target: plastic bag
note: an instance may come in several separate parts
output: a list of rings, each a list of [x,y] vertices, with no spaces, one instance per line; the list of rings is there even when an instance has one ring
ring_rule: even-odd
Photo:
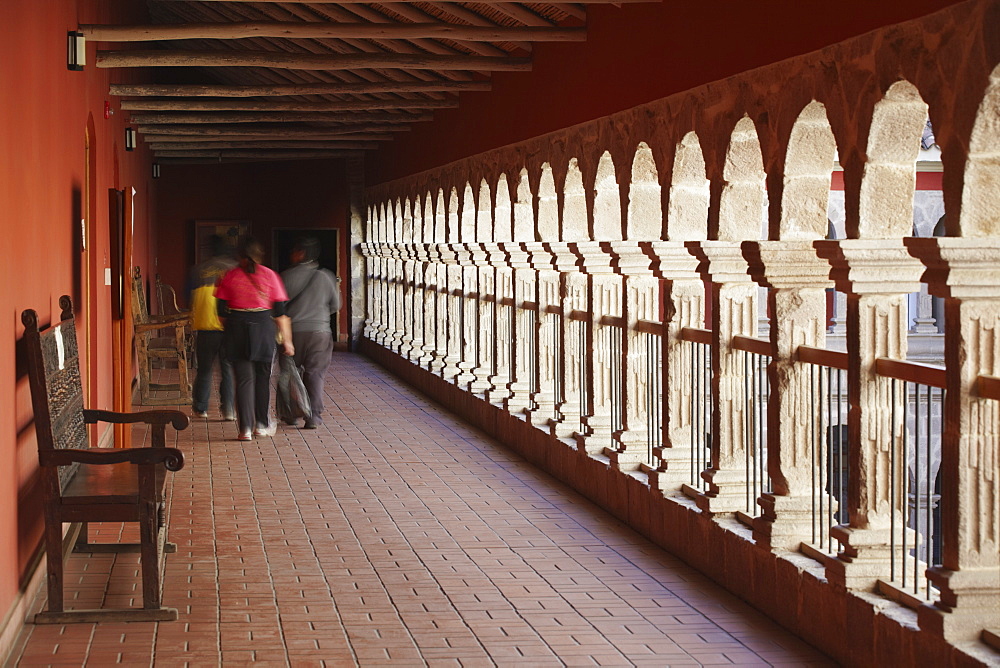
[[[311,415],[311,407],[307,392],[298,369],[292,356],[279,354],[279,370],[276,395],[276,409],[277,417],[288,424],[294,424],[299,417],[308,419]]]

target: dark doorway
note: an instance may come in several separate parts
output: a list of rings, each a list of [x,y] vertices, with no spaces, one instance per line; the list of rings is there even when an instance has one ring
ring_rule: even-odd
[[[303,236],[315,237],[320,242],[321,252],[318,261],[320,267],[332,271],[335,275],[340,276],[339,267],[339,233],[338,229],[288,228],[273,229],[273,246],[272,267],[279,273],[291,265],[290,254],[296,239]],[[340,312],[331,316],[331,328],[333,332],[335,342],[340,341],[341,332],[340,317],[344,310],[342,308]]]
[[[290,266],[290,254],[296,238],[303,236],[312,236],[319,240],[321,247],[321,252],[318,262],[321,267],[329,270],[339,276],[338,229],[321,229],[279,228],[273,230],[273,248],[272,266],[279,273]]]

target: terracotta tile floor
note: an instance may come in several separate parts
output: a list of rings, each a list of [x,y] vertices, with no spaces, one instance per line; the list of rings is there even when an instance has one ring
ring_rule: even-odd
[[[586,501],[363,358],[337,352],[327,384],[330,403],[325,427],[314,432],[281,426],[275,436],[237,443],[234,423],[198,419],[177,438],[187,457],[187,467],[173,476],[169,532],[179,551],[167,558],[165,601],[181,611],[178,622],[25,626],[12,661],[21,665],[234,665],[255,662],[284,666],[565,666],[830,665],[828,659]],[[135,556],[73,555],[67,597],[72,607],[141,600]],[[92,539],[121,532],[121,526],[91,526]]]

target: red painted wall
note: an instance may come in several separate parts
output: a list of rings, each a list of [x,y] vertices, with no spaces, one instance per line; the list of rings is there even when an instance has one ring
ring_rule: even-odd
[[[699,2],[658,2],[609,6],[591,6],[588,10],[588,40],[582,43],[534,44],[532,72],[494,72],[491,92],[461,93],[460,108],[436,111],[434,122],[417,124],[370,159],[369,185],[399,178],[489,150],[607,115],[760,66],[807,53],[879,27],[915,18],[953,4],[957,0],[844,0],[835,3],[812,0],[769,0],[765,2],[737,2],[733,0],[703,0]]]
[[[104,268],[109,266],[108,188],[136,188],[135,263],[145,266],[155,250],[148,235],[154,192],[149,178],[151,158],[143,148],[129,154],[121,150],[126,117],[120,111],[106,121],[103,112],[109,82],[137,81],[144,74],[94,68],[95,44],[89,44],[87,69],[79,73],[66,68],[66,33],[81,23],[142,21],[144,3],[128,0],[4,0],[0,3],[0,24],[9,28],[0,44],[0,229],[0,310],[4,344],[0,348],[0,494],[0,620],[14,605],[40,541],[42,524],[37,501],[37,455],[31,402],[20,343],[23,332],[19,314],[26,308],[36,309],[45,324],[58,315],[58,296],[70,293],[78,304],[87,278],[95,284],[93,312],[81,314],[81,330],[94,332],[91,363],[85,373],[94,380],[96,407],[110,408],[112,383],[110,289],[104,286]],[[80,219],[85,217],[87,153],[85,149],[88,123],[91,129],[91,202],[87,242],[94,261],[90,268],[82,263]]]
[[[163,279],[172,285],[182,299],[189,269],[194,264],[195,220],[248,220],[251,224],[251,233],[265,245],[266,264],[273,267],[275,263],[272,257],[272,234],[275,228],[335,228],[340,230],[340,264],[342,275],[346,275],[349,234],[349,192],[346,169],[342,161],[301,161],[295,162],[178,165],[164,164],[158,181],[159,205],[157,210],[159,261],[158,271]],[[347,308],[341,311],[341,332],[347,331]]]

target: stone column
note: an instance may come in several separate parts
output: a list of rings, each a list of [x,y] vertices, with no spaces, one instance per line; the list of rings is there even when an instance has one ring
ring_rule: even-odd
[[[550,273],[545,279],[559,284],[561,331],[555,334],[561,337],[561,364],[557,371],[560,375],[561,400],[556,407],[556,418],[553,424],[554,436],[574,447],[582,447],[582,441],[585,430],[581,423],[587,410],[586,399],[587,384],[582,372],[583,368],[589,368],[590,358],[586,344],[581,344],[579,327],[588,327],[587,323],[575,318],[587,313],[588,280],[586,275],[578,271],[576,254],[572,252],[566,242],[551,242],[544,245],[551,254],[553,266],[561,273]]]
[[[583,446],[589,454],[603,454],[613,446],[612,433],[619,428],[613,413],[613,383],[620,379],[614,378],[612,372],[612,336],[623,335],[622,319],[622,281],[611,266],[611,259],[597,241],[571,243],[571,248],[580,258],[579,263],[587,274],[589,286],[588,312],[589,316],[588,358],[590,374],[586,381],[589,404],[584,420],[585,433]],[[619,320],[618,332],[611,331],[615,325],[607,324],[603,320],[606,316]]]
[[[932,295],[945,298],[945,348],[947,376],[942,443],[942,498],[943,566],[929,569],[927,575],[940,592],[938,603],[917,609],[920,628],[954,642],[978,640],[982,629],[1000,629],[1000,475],[1000,401],[978,395],[978,376],[1000,376],[1000,239],[941,237],[906,239],[909,251],[927,266],[926,278]]]
[[[458,259],[460,244],[442,244],[441,254],[442,261],[446,263],[446,281],[445,292],[447,304],[446,324],[447,334],[446,354],[443,360],[442,377],[446,380],[453,382],[460,372],[459,364],[462,358],[463,334],[462,327],[463,291],[463,273]]]
[[[422,321],[421,345],[417,362],[423,368],[430,370],[435,356],[437,341],[437,315],[436,311],[437,301],[437,265],[439,258],[436,252],[437,248],[435,244],[426,243],[421,245],[419,252],[423,260]]]
[[[659,281],[654,277],[651,267],[652,259],[648,244],[634,241],[614,241],[609,243],[615,269],[622,275],[623,291],[622,313],[625,323],[622,357],[623,386],[621,414],[622,426],[612,435],[614,444],[609,456],[614,467],[623,471],[633,471],[649,460],[650,433],[649,428],[648,394],[653,382],[653,374],[660,374],[663,369],[650,367],[647,349],[647,335],[638,331],[639,320],[655,321],[658,315]]]
[[[494,341],[491,351],[493,355],[493,374],[487,379],[491,387],[486,400],[495,405],[502,406],[510,395],[511,367],[512,349],[514,333],[513,328],[513,274],[508,256],[499,242],[486,245],[494,275],[494,294],[492,303],[494,330]]]
[[[470,257],[473,267],[475,285],[474,289],[473,328],[475,366],[470,370],[474,378],[470,383],[470,392],[486,396],[493,387],[489,380],[493,373],[493,348],[495,344],[495,320],[494,316],[495,282],[495,270],[490,264],[490,255],[483,242],[470,243]]]
[[[681,330],[686,327],[703,327],[705,323],[704,285],[697,271],[700,262],[681,241],[660,241],[651,243],[651,251],[655,259],[652,268],[656,276],[663,280],[663,328],[661,361],[663,366],[663,422],[664,442],[662,446],[653,450],[657,469],[650,473],[651,484],[667,496],[681,492],[682,486],[691,482],[690,477],[692,450],[691,398],[690,389],[692,361],[690,357],[691,345],[681,339]]]
[[[891,527],[896,526],[895,544],[900,544],[905,525],[902,510],[907,506],[899,491],[894,499],[890,479],[907,475],[906,462],[899,456],[893,468],[891,453],[894,447],[900,453],[904,436],[902,403],[905,399],[898,396],[893,406],[890,379],[877,375],[874,364],[879,357],[905,359],[907,350],[907,296],[918,289],[923,266],[907,253],[900,240],[847,239],[814,242],[820,256],[830,260],[838,290],[847,293],[848,398],[851,408],[848,415],[850,484],[847,499],[850,524],[833,527],[831,536],[842,543],[842,553],[828,563],[827,574],[832,583],[854,589],[873,590],[879,577],[888,577],[893,538]]]
[[[730,513],[744,509],[746,496],[745,447],[748,436],[746,429],[747,392],[742,354],[731,346],[733,336],[754,337],[757,332],[757,308],[758,288],[748,274],[748,267],[738,241],[699,241],[690,243],[705,262],[703,273],[712,283],[712,333],[712,392],[713,396],[711,462],[702,475],[708,487],[696,500],[700,508],[710,513]]]
[[[418,364],[423,353],[424,309],[425,296],[427,287],[425,283],[426,254],[422,245],[411,243],[406,245],[407,256],[411,258],[409,264],[411,269],[410,288],[410,293],[407,305],[409,311],[408,328],[410,332],[408,344],[405,355],[412,363]]]
[[[561,311],[560,286],[557,273],[550,270],[539,270],[536,340],[535,346],[537,371],[535,391],[532,395],[531,423],[547,432],[551,429],[557,415],[556,378],[557,361],[555,357],[559,350],[556,328],[559,316],[554,311]],[[542,262],[548,261],[540,256]]]
[[[510,395],[506,402],[506,410],[513,415],[525,414],[531,407],[530,399],[532,366],[535,362],[529,350],[530,337],[526,335],[530,316],[524,307],[525,303],[537,304],[537,273],[532,269],[531,256],[523,242],[512,242],[501,245],[507,249],[512,269],[512,331],[513,344],[512,376],[508,385]]]
[[[433,357],[429,367],[430,371],[439,375],[443,375],[448,346],[449,308],[448,281],[448,266],[445,261],[450,251],[446,244],[435,243],[429,251],[430,255],[434,260],[432,267],[435,283],[435,290],[432,296],[435,301],[435,335]]]
[[[471,383],[477,379],[473,371],[476,366],[476,352],[478,337],[476,326],[478,312],[477,285],[478,271],[472,264],[472,251],[469,243],[455,244],[457,260],[460,268],[461,281],[460,286],[460,323],[461,327],[459,373],[455,378],[456,384],[468,390]]]
[[[818,257],[812,241],[806,240],[784,241],[748,241],[743,243],[744,254],[749,263],[751,274],[758,283],[769,288],[768,295],[773,321],[779,325],[770,329],[772,360],[769,365],[770,397],[768,405],[767,453],[772,492],[764,493],[758,501],[763,511],[754,524],[755,541],[768,548],[797,550],[801,542],[811,540],[813,523],[814,479],[827,480],[825,458],[815,461],[812,450],[815,443],[825,439],[820,420],[814,420],[816,395],[813,391],[809,365],[798,361],[797,348],[802,345],[820,348],[825,347],[826,325],[826,289],[832,286],[829,262]]]

